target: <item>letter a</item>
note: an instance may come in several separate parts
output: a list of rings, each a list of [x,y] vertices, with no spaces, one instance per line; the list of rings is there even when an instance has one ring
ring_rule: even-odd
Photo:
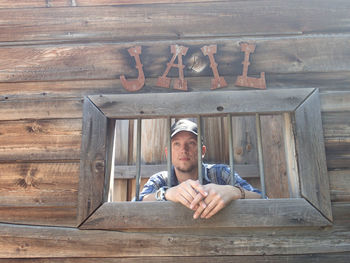
[[[179,71],[179,78],[174,80],[174,89],[182,90],[187,91],[187,82],[184,78],[184,74],[183,72],[184,66],[182,63],[182,56],[185,56],[187,52],[188,48],[183,46],[173,45],[171,45],[171,51],[174,55],[169,63],[167,63],[167,67],[164,73],[161,77],[158,77],[157,83],[156,85],[161,87],[168,88],[170,87],[170,83],[171,79],[166,77],[172,67],[177,67]],[[177,57],[178,59],[178,64],[174,64],[174,62]]]
[[[244,43],[240,43],[242,53],[243,52],[245,52],[245,57],[243,63],[242,61],[243,67],[243,71],[242,75],[238,77],[235,83],[236,86],[249,87],[261,89],[266,89],[265,75],[264,71],[260,73],[260,78],[256,78],[250,77],[247,76],[248,72],[248,66],[250,65],[249,58],[251,52],[252,54],[255,50],[255,45],[253,44]]]
[[[143,66],[141,63],[139,55],[141,54],[141,46],[136,46],[128,49],[129,54],[135,58],[136,66],[138,70],[138,74],[139,74],[137,79],[128,81],[123,74],[120,78],[122,85],[127,91],[134,92],[139,90],[143,87],[145,82],[145,78],[143,70]]]
[[[215,61],[214,55],[217,51],[217,45],[211,45],[209,46],[203,46],[201,49],[203,54],[209,57],[210,63],[210,67],[212,68],[213,76],[214,74],[214,79],[211,79],[211,89],[213,90],[219,88],[221,88],[227,86],[227,84],[224,78],[219,76],[218,70],[217,68],[218,64]]]

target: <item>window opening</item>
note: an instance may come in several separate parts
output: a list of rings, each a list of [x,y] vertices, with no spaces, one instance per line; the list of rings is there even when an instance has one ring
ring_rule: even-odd
[[[223,116],[211,117],[207,117],[195,116],[190,119],[196,122],[198,126],[199,138],[204,138],[204,143],[208,148],[207,154],[212,147],[210,137],[206,133],[206,128],[210,126],[216,126],[210,120],[219,119],[222,127],[211,128],[217,131],[211,133],[217,137],[224,137],[222,138],[217,138],[214,142],[220,139],[222,145],[218,149],[225,151],[218,159],[214,160],[209,159],[204,162],[209,163],[220,163],[228,165],[230,169],[231,184],[234,184],[234,172],[238,172],[241,177],[246,180],[254,187],[259,189],[262,193],[262,197],[266,198],[265,179],[265,161],[269,163],[268,159],[264,161],[263,147],[267,147],[267,155],[273,151],[279,151],[279,155],[284,155],[284,148],[279,145],[267,146],[263,146],[264,137],[262,132],[261,121],[265,123],[264,133],[273,133],[282,138],[281,144],[286,144],[285,137],[281,132],[267,130],[266,127],[271,128],[268,123],[274,116],[278,116],[281,121],[283,121],[282,115],[264,115],[262,120],[260,114],[250,115],[243,115],[252,123],[251,127],[247,127],[245,133],[241,132],[239,136],[235,135],[232,126],[240,126],[244,120],[235,115],[228,114]],[[115,167],[117,171],[116,178],[116,185],[120,180],[129,181],[124,187],[127,193],[127,198],[121,199],[116,198],[108,200],[115,201],[124,201],[139,200],[139,196],[144,184],[150,176],[158,172],[166,170],[170,174],[172,165],[171,160],[171,153],[170,132],[171,126],[175,119],[168,117],[165,119],[147,119],[137,118],[135,126],[137,127],[133,136],[137,142],[134,148],[136,159],[134,164],[127,166],[130,174],[127,179],[120,179],[117,172],[126,167],[119,168],[118,161]],[[273,171],[276,183],[281,186],[272,188],[274,191],[267,195],[271,198],[289,198],[298,197],[297,195],[288,193],[295,184],[286,174],[288,169],[282,163],[280,169]],[[241,164],[236,165],[234,154],[234,138],[239,137],[240,144],[246,147],[245,151],[253,151],[256,156],[256,160],[249,160],[245,158],[241,159]],[[157,137],[164,133],[165,139],[162,145],[160,140],[156,140],[153,144],[161,143],[157,148],[148,147],[147,140],[151,136],[142,135],[142,125],[145,125],[147,133],[152,133],[158,129]],[[152,159],[150,164],[146,164],[150,159],[145,160],[143,149],[141,147],[149,148],[144,151],[163,152],[165,147],[167,147],[168,158],[164,158],[166,161]],[[198,165],[201,166],[202,162],[202,143],[198,140]],[[199,174],[199,181],[203,180],[203,175]],[[159,123],[163,123],[162,129],[158,127]],[[170,186],[170,177],[168,177],[168,186]],[[231,118],[238,119],[233,123]],[[121,146],[117,144],[115,147],[117,149]],[[120,196],[116,191],[115,196]],[[156,167],[150,171],[150,167]],[[248,178],[245,177],[248,171]],[[157,165],[160,161],[161,165]],[[117,188],[121,191],[121,187]]]
[[[86,97],[84,104],[81,169],[79,192],[78,223],[82,229],[109,229],[161,227],[235,227],[264,226],[268,227],[289,226],[322,226],[329,225],[332,219],[327,172],[325,157],[318,93],[318,89],[287,89],[289,90],[249,91],[230,91],[216,92],[214,97],[212,92],[164,94],[103,95]],[[246,200],[237,200],[216,215],[214,220],[194,221],[187,210],[171,202],[107,202],[111,177],[113,173],[114,160],[115,120],[126,119],[138,119],[137,145],[141,146],[141,119],[167,118],[167,129],[170,130],[171,118],[186,117],[199,118],[200,132],[204,131],[200,118],[229,116],[228,123],[232,118],[246,115],[253,116],[256,120],[258,145],[265,143],[261,136],[263,128],[261,119],[273,119],[276,115],[282,120],[286,164],[288,176],[290,196],[295,198],[274,199],[262,200],[258,199]],[[141,167],[141,158],[137,157],[138,166]],[[138,181],[142,175],[137,167]],[[264,146],[258,146],[260,150],[264,155]],[[228,140],[233,140],[232,133],[228,136]],[[265,180],[269,177],[269,173],[264,173]],[[230,166],[238,167],[230,160]],[[263,162],[263,158],[259,158],[259,163]],[[260,166],[262,170],[269,168]]]

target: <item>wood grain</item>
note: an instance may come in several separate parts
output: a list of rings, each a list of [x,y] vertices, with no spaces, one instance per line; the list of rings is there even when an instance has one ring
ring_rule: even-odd
[[[233,5],[231,1],[209,2],[198,3],[154,4],[146,5],[136,9],[134,5],[116,6],[99,6],[72,8],[36,8],[34,13],[32,8],[8,9],[0,9],[0,17],[2,17],[0,41],[14,42],[19,41],[58,41],[103,40],[130,41],[148,39],[175,39],[201,37],[212,37],[272,35],[294,35],[316,32],[320,33],[337,32],[347,32],[349,28],[346,22],[350,7],[347,0],[322,1],[298,1],[288,2],[281,0],[273,1],[235,1]],[[334,6],[339,6],[343,8],[333,8],[333,13],[328,10]],[[12,23],[15,16],[17,23]]]
[[[350,256],[350,253],[347,252],[343,253],[323,253],[299,255],[274,255],[266,256],[268,255],[260,256],[199,256],[195,257],[191,256],[177,256],[175,261],[186,263],[225,263],[240,262],[251,263],[255,262],[268,263],[286,262],[291,263],[307,262],[314,263],[327,263],[331,262],[338,263],[347,263]],[[48,258],[4,259],[0,259],[0,263],[77,263],[93,263],[97,262],[110,263],[136,263],[140,262],[145,263],[153,263],[155,262],[174,263],[174,257],[142,256],[140,257],[110,258],[58,258]]]
[[[304,199],[277,199],[261,200],[257,199],[255,200],[236,200],[226,207],[212,218],[195,220],[193,218],[193,212],[180,204],[169,202],[123,202],[105,203],[79,228],[84,229],[103,229],[107,230],[120,229],[161,228],[204,228],[237,227],[275,227],[300,226],[325,226],[330,224],[324,217]]]
[[[78,187],[79,163],[19,163],[0,163],[0,222],[16,223],[40,225],[75,226],[77,205]]]
[[[242,68],[243,54],[240,47],[240,42],[250,42],[256,44],[256,50],[250,57],[249,75],[255,77],[264,71],[268,77],[273,74],[303,74],[305,67],[315,75],[325,73],[350,71],[347,61],[347,57],[350,52],[350,35],[336,35],[331,38],[325,38],[318,35],[312,35],[308,37],[276,37],[256,39],[252,38],[243,40],[235,38],[223,38],[207,40],[200,39],[168,40],[160,42],[154,41],[142,41],[138,39],[143,51],[140,57],[146,79],[146,85],[149,78],[157,78],[163,74],[167,64],[171,58],[170,46],[174,44],[185,46],[190,49],[184,58],[184,75],[186,79],[192,77],[212,77],[213,75],[208,58],[200,51],[201,47],[211,44],[216,44],[218,50],[215,58],[220,75],[224,76],[228,84],[233,86],[237,77],[242,74]],[[135,68],[135,61],[127,52],[128,48],[135,46],[135,43],[103,42],[105,43],[90,43],[68,44],[3,46],[0,50],[0,82],[17,82],[38,81],[116,79],[123,75],[130,79],[137,78],[138,72]],[[336,86],[331,80],[341,73],[330,74],[329,85]],[[172,70],[168,75],[173,78],[178,76],[177,70]],[[300,79],[291,79],[290,82],[294,85],[301,83]],[[208,80],[206,89],[210,89],[210,80]],[[308,85],[317,86],[314,82],[309,81]],[[338,48],[329,48],[334,45]],[[226,78],[234,76],[234,79]],[[270,76],[267,78],[268,85]]]
[[[283,120],[281,115],[270,115],[266,116],[261,116],[261,123],[262,141],[264,161],[264,169],[265,177],[266,193],[269,198],[290,198],[286,162],[285,153],[285,149],[283,133]]]
[[[201,115],[206,116],[214,115],[218,116],[229,113],[249,115],[257,112],[264,113],[277,113],[294,111],[297,107],[313,89],[294,90],[290,89],[288,90],[271,90],[262,92],[258,91],[253,91],[235,92],[225,91],[217,92],[215,98],[212,92],[190,93],[179,93],[175,96],[168,94],[145,94],[123,95],[111,95],[91,96],[89,97],[98,108],[109,118],[134,118],[138,116],[145,118],[164,117],[168,116],[177,117],[184,117]]]
[[[78,200],[78,207],[77,224],[79,225],[105,201],[105,193],[104,189],[106,185],[105,178],[106,169],[107,170],[111,168],[106,166],[109,160],[106,154],[108,150],[107,140],[108,120],[91,102],[87,97],[84,101],[83,129],[81,153]]]
[[[349,204],[332,206],[339,223],[334,227],[321,230],[317,228],[296,228],[288,229],[274,228],[254,232],[254,229],[241,230],[229,229],[218,230],[212,234],[196,229],[187,229],[185,233],[178,229],[162,233],[128,233],[109,231],[85,231],[72,228],[52,227],[40,227],[0,224],[0,246],[4,249],[0,249],[0,258],[16,258],[89,257],[129,257],[152,256],[179,256],[180,249],[183,256],[222,256],[245,255],[294,255],[321,253],[341,253],[350,251],[349,222]],[[190,248],[184,251],[183,247]]]
[[[320,104],[317,90],[295,111],[295,132],[296,148],[298,156],[298,161],[299,177],[301,189],[301,195],[305,198],[321,211],[329,220],[332,220],[329,191],[329,179],[327,173],[326,158],[324,150],[323,132],[322,129],[320,109]]]
[[[64,119],[42,120],[36,120],[10,121],[0,121],[0,161],[10,161],[15,159],[16,161],[25,160],[80,160],[80,147],[82,123],[82,119]]]

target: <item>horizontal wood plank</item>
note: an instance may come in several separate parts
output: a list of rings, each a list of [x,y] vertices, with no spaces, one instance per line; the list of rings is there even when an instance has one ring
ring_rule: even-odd
[[[0,36],[0,41],[12,42],[17,41],[39,41],[48,40],[52,41],[63,40],[67,41],[112,39],[117,40],[166,39],[174,39],[196,37],[232,36],[243,35],[255,35],[298,34],[314,32],[347,32],[349,28],[346,22],[350,8],[349,2],[345,0],[324,1],[298,1],[288,2],[281,0],[273,1],[228,1],[195,3],[159,4],[146,5],[136,9],[134,5],[116,6],[100,6],[73,8],[39,8],[34,13],[32,8],[16,9],[0,9],[2,34]],[[333,13],[328,10],[334,6],[341,6],[342,8],[333,9]],[[12,17],[16,17],[16,23],[13,23]],[[41,22],[45,20],[45,25]],[[265,8],[268,4],[269,8]]]
[[[221,91],[212,96],[213,92],[189,93],[177,93],[176,96],[169,94],[144,94],[122,95],[111,95],[89,96],[95,105],[109,118],[134,118],[138,116],[146,118],[172,116],[176,117],[181,116],[192,116],[202,115],[206,116],[219,115],[224,115],[228,113],[244,114],[246,115],[258,112],[263,114],[267,113],[271,114],[285,112],[293,112],[314,89],[304,89],[300,90],[292,89],[287,90],[251,91],[238,92],[232,91]],[[173,103],[169,104],[170,100]],[[186,106],[191,104],[191,107]]]
[[[131,179],[136,178],[136,166],[126,165],[116,165],[114,169],[115,173],[115,177],[113,178],[120,179]],[[256,178],[254,177],[259,177],[258,174],[258,167],[255,165],[235,165],[235,169],[239,174],[240,176],[244,178],[249,177]],[[164,165],[142,165],[141,168],[141,177],[144,178],[149,178],[151,175],[161,171],[167,171],[167,167],[165,163]]]
[[[28,0],[14,1],[0,0],[0,8],[32,8],[45,7],[49,8],[60,7],[76,7],[74,8],[85,6],[100,6],[133,5],[147,4],[162,3],[174,3],[174,0],[118,0],[117,2],[113,0],[81,0],[77,1],[73,0],[56,0],[52,1],[48,0],[45,1],[41,0]],[[205,0],[207,1],[199,0],[176,0],[177,3],[196,2],[222,2],[222,0]]]
[[[333,73],[339,75],[338,71],[343,72],[350,71],[349,64],[347,58],[350,53],[350,34],[327,36],[312,35],[308,37],[290,37],[250,38],[243,39],[231,38],[221,38],[206,40],[201,39],[197,40],[190,39],[173,41],[149,41],[137,42],[143,48],[140,57],[146,79],[160,77],[165,71],[166,67],[172,56],[170,46],[175,44],[184,46],[189,48],[183,59],[185,78],[201,76],[212,77],[213,75],[208,57],[203,54],[201,50],[203,46],[216,44],[218,49],[214,59],[218,65],[218,71],[221,76],[228,77],[232,76],[236,77],[242,74],[242,63],[244,54],[241,50],[240,43],[245,42],[255,43],[257,49],[250,56],[249,76],[257,76],[262,72],[266,72],[266,78],[269,82],[269,76],[273,74],[297,74],[308,72],[321,73]],[[36,45],[3,46],[0,50],[0,82],[46,81],[69,80],[79,80],[114,79],[124,75],[129,79],[137,78],[138,72],[135,68],[135,59],[128,54],[128,48],[137,45],[131,42],[123,43],[112,42],[108,43]],[[177,69],[169,72],[170,77],[178,77]],[[228,85],[234,85],[236,78],[231,81],[227,80]],[[335,85],[331,81],[334,77],[330,74],[329,85]],[[207,85],[210,90],[210,80]],[[316,86],[311,81],[309,85]],[[302,81],[292,80],[299,83]],[[334,46],[338,48],[329,48]]]
[[[167,263],[179,262],[186,263],[227,263],[238,262],[253,263],[257,262],[264,263],[282,263],[286,262],[291,263],[298,263],[302,262],[315,263],[327,263],[331,262],[336,263],[347,263],[350,256],[350,252],[346,252],[342,253],[321,253],[315,254],[293,255],[249,256],[199,256],[195,257],[191,256],[162,257],[156,256],[151,256],[145,257],[145,256],[121,258],[44,258],[0,259],[0,263],[94,263],[98,262],[109,263],[139,263],[137,262],[148,263],[160,262]]]
[[[0,222],[41,225],[74,226],[76,222],[78,187],[79,163],[19,163],[0,163]]]
[[[330,189],[331,199],[334,203],[334,201],[339,202],[350,202],[350,170],[335,170],[333,171],[329,171]]]
[[[78,177],[79,173],[79,163],[19,163],[0,163],[0,186],[0,206],[9,208],[14,207],[27,207],[25,206],[35,207],[72,206],[70,207],[76,206],[77,202]],[[2,213],[0,217],[4,214]]]
[[[21,160],[67,160],[71,159],[78,160],[80,159],[80,147],[81,139],[82,119],[55,119],[53,120],[34,120],[12,121],[0,121],[0,161]]]
[[[0,205],[0,222],[4,223],[13,224],[37,225],[50,226],[75,227],[76,225],[77,206],[64,205],[64,206],[41,207],[39,206],[24,206],[26,207],[18,206],[4,207]]]
[[[84,229],[123,229],[162,228],[203,228],[236,227],[257,227],[312,226],[329,225],[328,221],[304,199],[271,199],[267,200],[238,200],[232,203],[214,217],[209,219],[203,219],[193,220],[193,214],[194,212],[179,204],[171,202],[121,202],[105,203],[79,228]]]
[[[82,118],[82,99],[80,98],[63,100],[56,98],[54,99],[34,100],[26,100],[4,101],[0,101],[0,120],[15,120],[32,119],[36,120],[41,119],[53,119],[76,118]]]
[[[179,250],[183,256],[199,256],[203,257],[212,256],[257,255],[296,255],[320,253],[341,253],[350,251],[349,222],[342,220],[343,224],[324,229],[293,228],[287,229],[276,228],[256,231],[252,236],[252,229],[245,230],[225,229],[210,234],[196,229],[186,230],[185,234],[178,229],[164,233],[128,233],[109,231],[90,231],[78,230],[73,228],[43,227],[23,226],[7,224],[0,224],[0,248],[0,258],[26,258],[99,257],[129,257],[152,256],[179,256]],[[334,205],[335,218],[348,217],[349,204],[344,205]],[[183,247],[191,247],[184,251]]]
[[[4,83],[0,83],[0,101],[5,101],[29,99],[38,99],[40,100],[60,98],[82,98],[83,96],[103,94],[125,94],[130,92],[123,88],[118,76],[118,78],[94,80],[52,81]],[[334,72],[312,73],[308,72],[279,74],[269,73],[266,81],[268,89],[311,88],[319,88],[324,107],[324,111],[334,111],[333,109],[341,110],[349,108],[345,101],[338,99],[342,96],[348,96],[348,88],[350,84],[350,71]],[[210,85],[212,76],[202,76],[200,77],[186,77],[189,91],[209,91],[211,87]],[[174,92],[176,90],[156,87],[157,78],[146,78],[145,85],[139,92],[147,93],[151,92],[158,93],[163,93]],[[222,90],[246,90],[247,88],[234,86],[237,76],[232,75],[224,77],[229,85]]]

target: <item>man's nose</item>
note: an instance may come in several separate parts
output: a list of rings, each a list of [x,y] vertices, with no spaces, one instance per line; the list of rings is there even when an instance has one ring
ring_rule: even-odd
[[[186,151],[187,152],[189,148],[189,145],[187,144],[183,144],[181,150]]]

